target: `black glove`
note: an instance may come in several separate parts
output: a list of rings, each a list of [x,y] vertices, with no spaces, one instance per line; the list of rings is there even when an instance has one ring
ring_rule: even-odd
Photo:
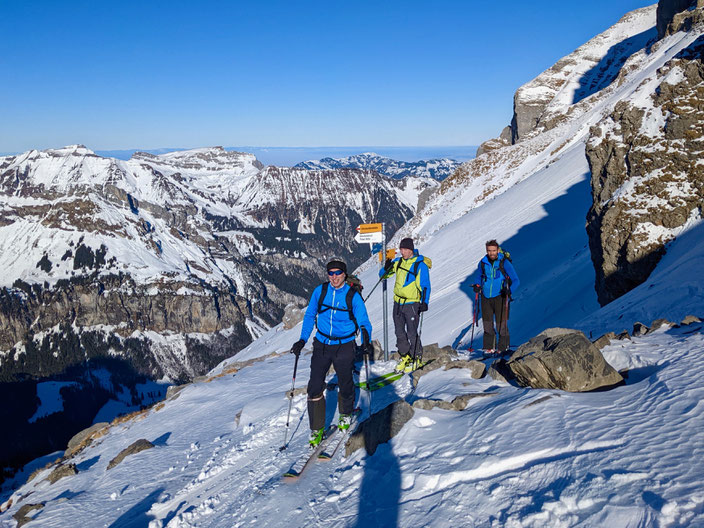
[[[384,266],[384,269],[387,273],[393,266],[393,261],[390,259],[386,259]]]
[[[504,284],[502,287],[501,291],[501,295],[506,296],[511,296],[511,290],[509,285],[508,284]]]
[[[418,308],[419,313],[422,312],[424,312],[428,310],[428,304],[424,302],[423,302],[419,304],[419,310]]]
[[[291,348],[290,353],[294,354],[297,356],[299,356],[306,342],[302,339],[300,339],[294,343]]]
[[[482,289],[480,284],[473,284],[473,289],[475,293],[480,293]]]
[[[370,342],[370,338],[368,332],[363,326],[361,330],[362,338],[362,353],[365,355],[372,355],[373,348]]]

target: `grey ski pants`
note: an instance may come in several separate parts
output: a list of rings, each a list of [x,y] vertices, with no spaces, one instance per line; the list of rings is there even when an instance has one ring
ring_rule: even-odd
[[[510,337],[508,328],[508,324],[510,303],[506,303],[506,297],[502,295],[490,298],[487,298],[482,295],[481,307],[484,332],[483,337],[483,347],[485,350],[497,348],[501,351],[507,350],[510,345]],[[495,346],[496,333],[494,329],[494,318],[496,318],[496,326],[499,336],[498,346]]]
[[[417,355],[422,351],[422,346],[418,334],[419,319],[420,320],[419,303],[410,303],[402,304],[394,302],[393,317],[395,330],[397,350],[400,356],[409,355],[414,356],[414,347]]]

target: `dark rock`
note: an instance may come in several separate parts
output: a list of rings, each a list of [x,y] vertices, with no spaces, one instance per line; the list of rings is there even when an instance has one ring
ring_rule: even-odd
[[[368,455],[373,455],[380,444],[387,442],[397,434],[403,427],[414,416],[414,409],[407,402],[400,400],[377,412],[369,418],[361,423],[357,429],[350,437],[345,446],[346,457],[361,448],[365,448]]]
[[[105,422],[101,422],[95,424],[88,428],[81,431],[72,437],[69,441],[64,457],[68,458],[76,454],[79,450],[88,446],[93,441],[89,438],[96,432],[104,428],[109,427],[109,423]]]
[[[676,15],[688,9],[689,8],[697,5],[697,0],[659,0],[657,8],[656,19],[656,25],[659,39],[679,29],[680,28],[668,28],[674,22]]]
[[[628,331],[626,330],[624,330],[616,336],[617,340],[626,340],[626,339],[630,340],[630,335]]]
[[[639,322],[636,322],[633,327],[632,336],[642,336],[648,333],[649,329],[647,326]]]
[[[581,392],[610,387],[621,383],[623,379],[604,359],[599,350],[586,337],[581,331],[555,328],[547,330],[519,347],[507,365],[518,384],[526,387],[564,390],[570,392]]]
[[[483,378],[486,374],[486,366],[482,362],[475,360],[457,360],[448,362],[445,366],[445,370],[460,368],[470,369],[472,379],[478,379]]]
[[[62,478],[78,474],[78,471],[75,464],[70,463],[68,464],[62,464],[56,467],[48,476],[45,480],[48,480],[52,484],[53,484]]]
[[[617,337],[614,332],[608,332],[597,339],[592,343],[600,350],[609,345],[611,341],[616,339]]]
[[[111,469],[121,463],[126,457],[154,447],[152,443],[145,439],[139,439],[132,444],[128,447],[123,450],[114,458],[110,461],[107,467],[108,470]]]
[[[493,361],[489,367],[487,372],[488,376],[497,381],[508,383],[513,379],[513,373],[507,368],[507,364],[505,360],[499,359],[500,360]]]
[[[17,528],[19,528],[25,524],[33,520],[33,517],[27,515],[34,510],[39,510],[44,508],[45,503],[36,503],[34,504],[26,504],[19,508],[17,512],[13,514],[13,518],[17,521]]]

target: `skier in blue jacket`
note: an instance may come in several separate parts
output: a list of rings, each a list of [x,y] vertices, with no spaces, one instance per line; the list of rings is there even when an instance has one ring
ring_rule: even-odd
[[[510,346],[510,337],[508,327],[509,312],[511,296],[517,289],[520,283],[519,279],[511,262],[500,250],[497,240],[491,240],[486,243],[486,256],[481,259],[478,265],[473,286],[476,293],[481,292],[481,307],[484,332],[483,337],[483,347],[486,353],[493,354],[497,351],[506,351]],[[499,337],[497,346],[496,342],[496,333],[494,329],[494,318],[496,318],[496,326]]]
[[[364,302],[359,291],[351,289],[346,280],[347,266],[342,260],[334,259],[327,263],[327,269],[329,282],[319,285],[313,292],[303,320],[300,338],[292,347],[291,353],[299,355],[316,325],[317,331],[313,341],[313,354],[311,360],[311,372],[307,390],[308,398],[308,410],[311,435],[309,442],[312,447],[318,445],[324,436],[326,402],[324,397],[325,377],[332,363],[337,374],[339,387],[338,400],[339,419],[338,426],[342,431],[349,428],[354,405],[355,395],[353,372],[356,348],[355,338],[358,331],[362,332],[363,352],[368,355],[372,349],[370,342],[372,329]]]

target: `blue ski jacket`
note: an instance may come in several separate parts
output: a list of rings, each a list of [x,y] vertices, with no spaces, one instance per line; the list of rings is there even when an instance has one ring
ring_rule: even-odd
[[[520,284],[516,271],[511,262],[505,258],[503,254],[499,253],[497,260],[491,263],[486,255],[479,262],[475,277],[474,284],[481,284],[484,297],[489,298],[497,297],[501,294],[501,290],[507,277],[501,271],[501,261],[503,261],[503,267],[509,279],[511,294],[515,293]]]
[[[317,286],[313,292],[304,316],[300,339],[307,341],[313,330],[314,326],[317,326],[316,338],[324,344],[337,344],[346,343],[355,339],[356,333],[355,325],[348,312],[347,301],[346,297],[350,287],[346,282],[337,290],[332,285],[328,286],[321,310],[318,314],[318,308],[323,285]],[[356,293],[352,299],[352,312],[360,329],[365,327],[371,339],[372,329],[364,302],[360,294]]]

